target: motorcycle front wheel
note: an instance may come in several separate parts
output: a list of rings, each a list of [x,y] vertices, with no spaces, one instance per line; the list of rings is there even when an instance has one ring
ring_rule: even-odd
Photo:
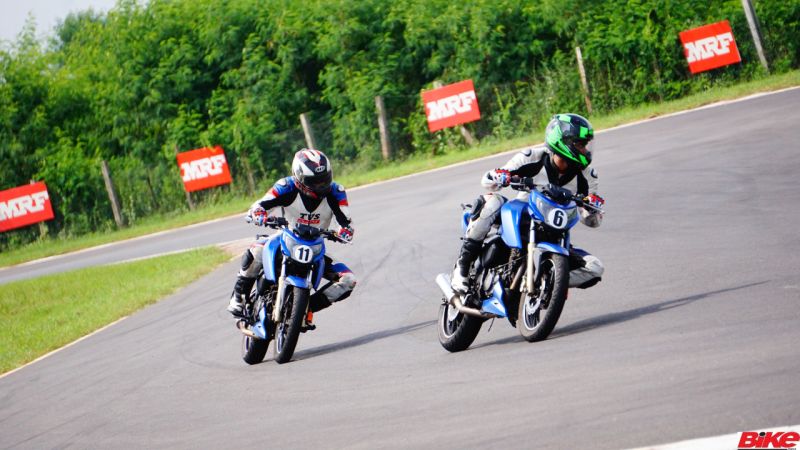
[[[304,318],[308,307],[309,295],[309,290],[297,287],[292,287],[283,303],[283,308],[282,321],[277,324],[275,331],[275,337],[274,358],[277,363],[282,364],[291,360],[294,351],[297,344]]]
[[[569,281],[569,266],[567,257],[559,254],[547,254],[540,262],[539,274],[532,294],[528,292],[523,283],[518,312],[517,328],[524,339],[529,342],[534,342],[546,339],[553,330],[560,316],[566,300]]]

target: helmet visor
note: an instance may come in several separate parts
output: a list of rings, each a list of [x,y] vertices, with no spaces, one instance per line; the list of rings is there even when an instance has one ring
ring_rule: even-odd
[[[322,195],[327,194],[330,190],[331,185],[332,181],[332,175],[330,172],[326,172],[326,173],[305,178],[304,183],[308,188],[318,195]]]

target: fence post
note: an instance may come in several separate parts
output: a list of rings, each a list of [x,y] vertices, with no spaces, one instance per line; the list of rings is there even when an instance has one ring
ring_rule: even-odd
[[[185,184],[184,187],[185,197],[190,210],[190,211],[194,211],[195,210],[195,206],[191,196],[190,192],[185,190]],[[175,145],[175,149],[176,157],[179,152],[179,148],[177,144]]]
[[[311,149],[317,149],[317,148],[314,136],[313,131],[305,113],[300,114],[300,119],[301,123],[304,133],[307,146]]]
[[[751,0],[742,0],[742,3],[749,26],[757,52],[762,65],[768,73],[769,71],[768,64],[762,46],[760,29],[757,17],[754,9],[750,1]]]
[[[478,142],[464,125],[459,125],[459,131],[462,136],[465,140],[469,146],[473,146]],[[432,83],[434,88],[439,88],[443,86],[443,82],[436,80]]]
[[[592,112],[592,107],[590,97],[589,88],[582,59],[581,50],[579,46],[576,46],[575,49],[579,72],[583,89],[585,101],[588,113],[591,114]]]
[[[104,160],[101,161],[101,168],[106,188],[111,204],[115,222],[116,222],[118,228],[121,228],[125,226],[121,213],[121,208],[117,193],[114,187],[107,162]]]
[[[375,96],[375,102],[378,115],[378,120],[380,135],[382,155],[384,160],[388,160],[391,156],[390,138],[388,128],[388,121],[382,96]]]

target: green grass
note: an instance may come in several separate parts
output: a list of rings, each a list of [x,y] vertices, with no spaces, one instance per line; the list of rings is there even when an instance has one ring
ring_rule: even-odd
[[[213,219],[245,211],[254,199],[250,198],[235,198],[222,204],[202,206],[195,211],[177,215],[151,217],[141,223],[123,230],[88,235],[67,239],[48,239],[0,254],[0,267],[8,266],[31,260],[72,251]],[[402,161],[397,161],[369,170],[357,165],[349,167],[347,171],[336,175],[337,181],[349,188],[419,172],[535,144],[542,142],[543,130],[531,130],[527,134],[513,139],[500,141],[487,139],[477,146],[467,149],[452,149],[436,156],[416,155]],[[643,119],[655,117],[720,101],[737,98],[755,93],[775,90],[800,85],[800,71],[794,71],[724,88],[717,88],[673,101],[623,109],[607,115],[594,115],[589,117],[596,129],[600,130]]]
[[[221,263],[229,259],[229,255],[214,246],[176,254],[114,265],[95,267],[4,284],[0,290],[0,374],[8,371],[79,338],[166,296],[212,270]]]

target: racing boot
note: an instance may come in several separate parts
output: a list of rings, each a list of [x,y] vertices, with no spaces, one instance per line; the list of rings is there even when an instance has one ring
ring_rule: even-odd
[[[234,286],[233,292],[227,309],[233,316],[240,316],[243,314],[245,302],[247,301],[247,297],[255,282],[255,278],[249,278],[241,276],[238,276]]]
[[[451,286],[457,294],[464,294],[468,289],[468,284],[469,271],[471,264],[477,259],[483,242],[468,238],[464,238],[460,254],[451,278]]]
[[[307,314],[305,319],[305,323],[301,330],[303,332],[316,329],[316,326],[313,322],[313,317],[314,313],[331,306],[332,302],[325,295],[323,290],[320,290],[311,295],[309,299],[309,305]]]

